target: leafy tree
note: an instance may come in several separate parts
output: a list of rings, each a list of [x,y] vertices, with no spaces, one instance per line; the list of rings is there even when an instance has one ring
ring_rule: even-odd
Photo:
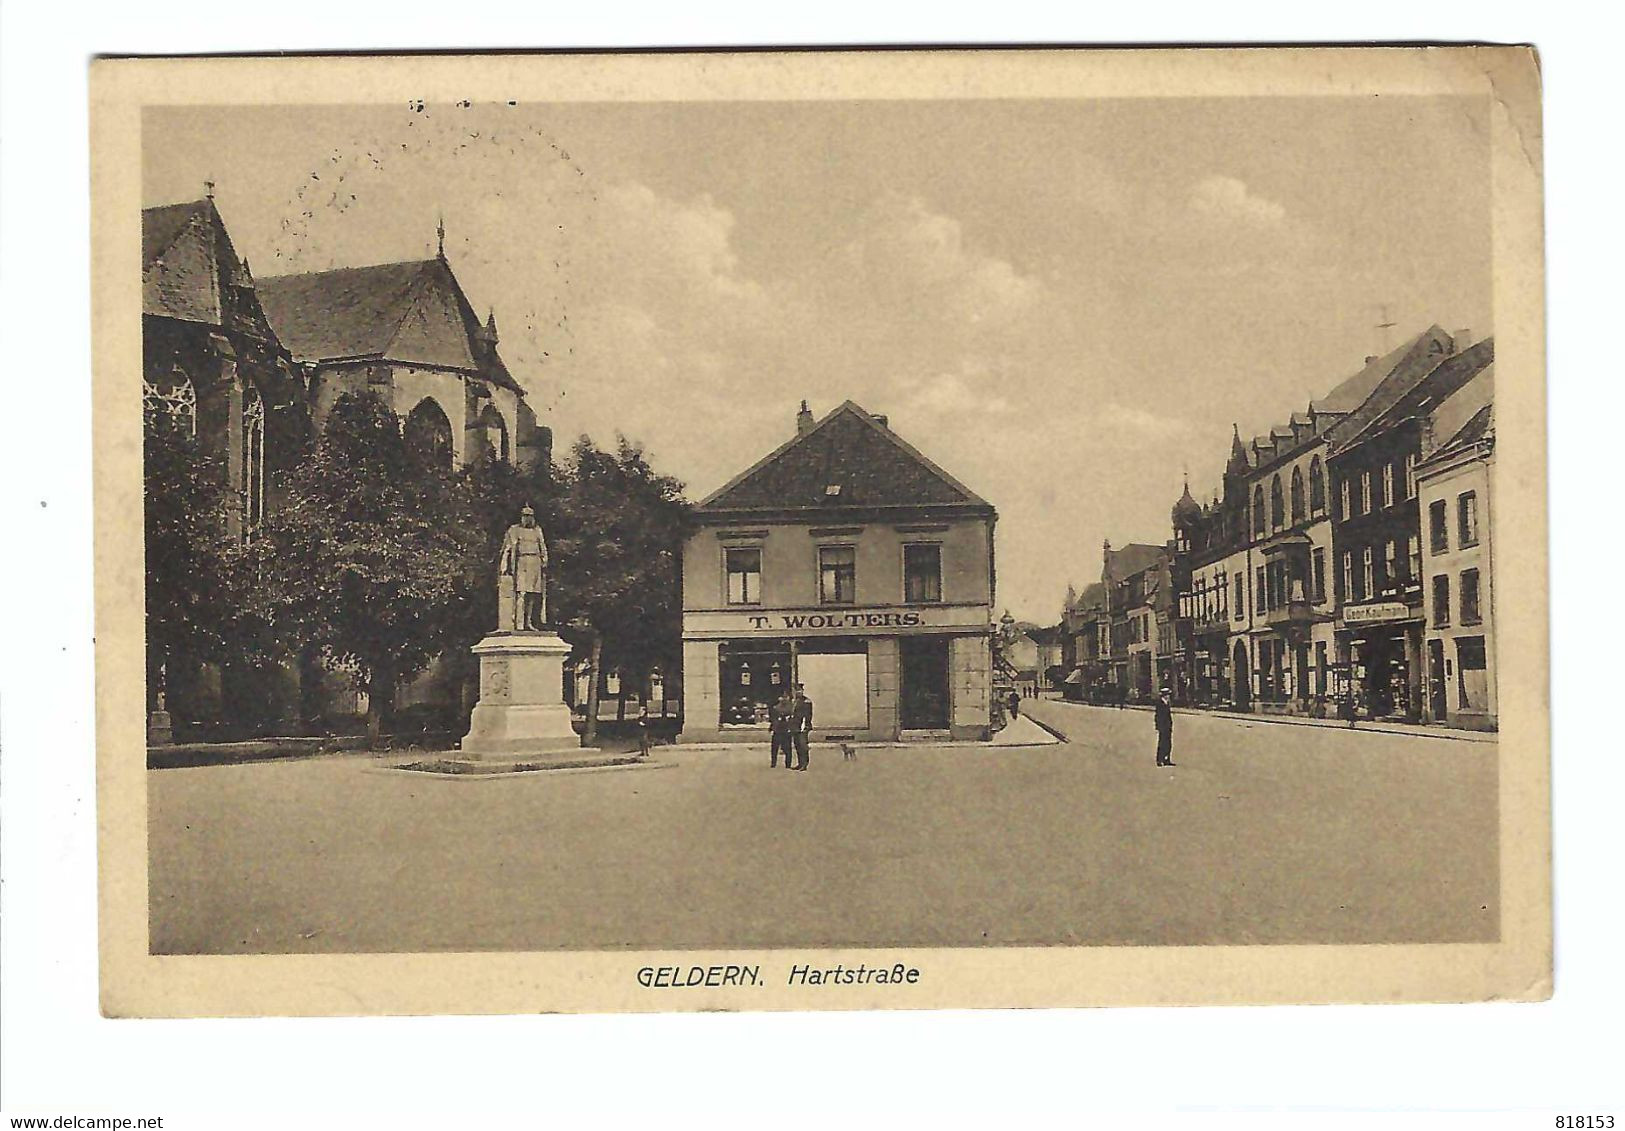
[[[682,497],[682,482],[652,470],[641,447],[618,435],[616,451],[603,451],[584,435],[575,443],[568,465],[555,470],[557,493],[546,498],[546,531],[551,552],[549,620],[562,623],[583,622],[590,629],[592,670],[584,741],[590,744],[596,733],[600,674],[608,667],[644,674],[656,663],[670,667],[677,658],[681,635],[680,548],[689,528],[689,505]]]
[[[229,501],[219,461],[209,455],[185,426],[167,414],[149,411],[144,420],[143,485],[145,567],[145,610],[149,688],[156,688],[161,668],[175,690],[186,696],[191,675],[197,665],[219,658],[225,650],[228,630],[227,611],[231,609],[231,538],[227,520]]]
[[[335,403],[311,458],[290,476],[286,498],[251,547],[257,577],[258,612],[288,647],[313,650],[351,673],[369,696],[368,734],[375,744],[391,719],[397,688],[446,647],[462,644],[476,619],[485,554],[485,537],[471,522],[472,498],[468,485],[448,469],[409,450],[396,415],[376,395],[346,394]]]

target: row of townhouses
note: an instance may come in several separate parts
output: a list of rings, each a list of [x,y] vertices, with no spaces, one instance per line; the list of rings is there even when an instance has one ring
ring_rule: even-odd
[[[1147,699],[1164,686],[1184,705],[1333,717],[1404,720],[1494,730],[1497,721],[1492,563],[1493,339],[1473,343],[1467,330],[1450,335],[1435,325],[1385,356],[1368,358],[1361,370],[1266,433],[1245,441],[1236,428],[1220,490],[1202,504],[1186,489],[1172,509],[1170,539],[1104,549],[1100,581],[1070,595],[1064,611],[1070,696],[1096,701]]]
[[[307,452],[340,395],[368,389],[394,408],[415,451],[447,467],[468,465],[483,452],[522,468],[550,459],[550,432],[538,426],[523,389],[501,361],[494,309],[482,323],[446,259],[443,228],[434,258],[257,278],[237,252],[211,194],[203,199],[146,209],[142,212],[143,402],[146,415],[164,414],[178,421],[221,470],[234,503],[228,519],[235,534],[246,539],[279,503],[278,484]],[[229,673],[187,665],[182,657],[150,655],[149,694],[163,694],[196,719],[218,714],[231,693]],[[436,695],[433,679],[421,681],[420,694]]]

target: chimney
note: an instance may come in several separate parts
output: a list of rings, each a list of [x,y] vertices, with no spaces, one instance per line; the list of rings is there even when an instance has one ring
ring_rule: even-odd
[[[881,428],[889,430],[889,425],[888,416],[881,414],[872,414],[872,418]]]
[[[803,435],[810,431],[814,424],[814,418],[806,400],[802,400],[796,419],[797,436]]]

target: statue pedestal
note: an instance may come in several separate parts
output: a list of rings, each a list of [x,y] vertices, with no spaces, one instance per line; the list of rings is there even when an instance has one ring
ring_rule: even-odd
[[[563,665],[571,650],[553,631],[500,632],[488,636],[471,649],[480,660],[480,698],[472,713],[470,730],[460,747],[470,757],[480,759],[546,755],[579,754],[583,748],[572,724],[571,709],[563,702]]]

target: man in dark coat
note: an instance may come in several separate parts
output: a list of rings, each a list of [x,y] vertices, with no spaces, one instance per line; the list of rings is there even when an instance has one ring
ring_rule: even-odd
[[[805,771],[808,767],[810,755],[810,734],[813,724],[813,701],[805,694],[803,685],[797,683],[792,711],[792,730],[797,759],[796,769]]]
[[[1154,706],[1154,719],[1158,737],[1156,760],[1157,766],[1173,766],[1171,755],[1173,722],[1170,701],[1171,697],[1169,688],[1163,687]]]
[[[783,755],[785,768],[794,769],[792,726],[795,702],[790,688],[786,686],[779,698],[770,705],[769,714],[771,741],[771,753],[770,768],[776,768],[781,750]]]

